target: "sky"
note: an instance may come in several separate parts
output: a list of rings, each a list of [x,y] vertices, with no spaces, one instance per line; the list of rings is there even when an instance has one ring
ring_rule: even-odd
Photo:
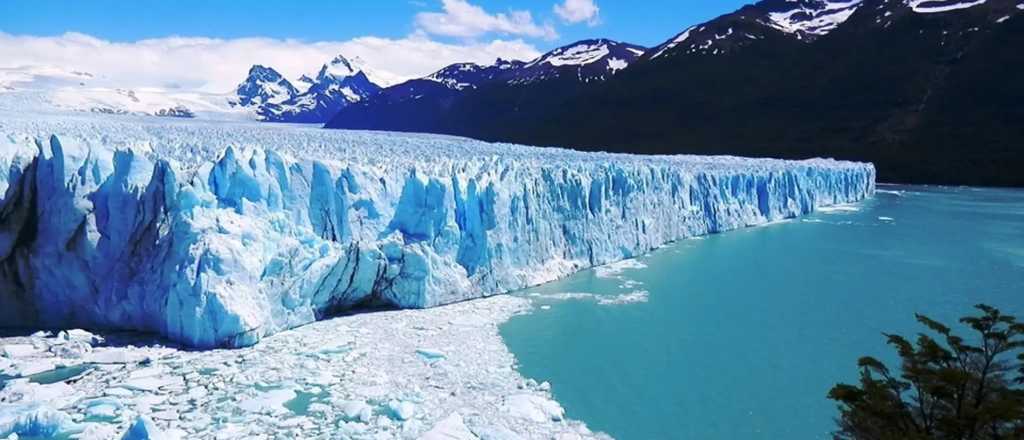
[[[308,2],[200,0],[128,1],[0,0],[0,69],[21,69],[27,66],[85,71],[127,87],[152,87],[226,91],[242,80],[252,63],[273,67],[289,78],[316,71],[323,63],[340,53],[349,58],[359,58],[375,80],[389,84],[428,74],[453,62],[491,63],[496,58],[530,59],[546,51],[581,39],[602,37],[648,46],[658,45],[689,26],[737,9],[747,0],[510,0],[396,0]]]

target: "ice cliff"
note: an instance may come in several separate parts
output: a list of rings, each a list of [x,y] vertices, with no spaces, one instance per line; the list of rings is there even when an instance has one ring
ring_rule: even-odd
[[[873,194],[875,171],[871,165],[827,160],[789,161],[724,157],[649,157],[571,152],[436,136],[333,131],[286,126],[81,117],[27,118],[0,118],[0,325],[39,328],[83,327],[153,331],[193,347],[244,346],[270,334],[361,305],[421,308],[502,293],[555,279],[578,270],[638,255],[677,239],[750,226],[809,213],[818,207],[861,200]]]

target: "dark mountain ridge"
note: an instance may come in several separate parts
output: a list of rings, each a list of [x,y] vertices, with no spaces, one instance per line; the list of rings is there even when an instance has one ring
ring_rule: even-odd
[[[767,0],[693,27],[645,53],[643,57],[604,81],[584,82],[555,78],[517,87],[497,82],[434,99],[394,102],[372,100],[342,110],[327,127],[429,132],[462,135],[481,139],[644,154],[727,154],[789,158],[828,157],[875,162],[882,182],[1024,186],[1024,79],[1024,4],[1014,0],[989,0],[984,3],[942,0],[865,0],[861,2],[789,1]]]

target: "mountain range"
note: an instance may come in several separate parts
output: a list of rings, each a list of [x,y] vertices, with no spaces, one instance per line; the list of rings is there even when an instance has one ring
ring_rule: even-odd
[[[882,182],[1024,186],[1024,84],[1020,73],[1024,65],[1024,0],[763,0],[683,31],[651,49],[607,40],[588,40],[554,50],[531,62],[499,61],[493,65],[455,64],[424,78],[392,86],[342,106],[325,126],[332,128],[415,131],[460,135],[489,140],[646,154],[728,154],[790,158],[821,156],[875,162]]]
[[[882,182],[1024,186],[1024,80],[1024,0],[762,0],[698,25],[690,26],[651,48],[605,39],[584,40],[557,48],[532,60],[498,60],[490,64],[456,63],[423,77],[392,85],[358,59],[338,55],[314,71],[295,79],[286,78],[271,66],[253,65],[244,80],[230,93],[196,93],[187,90],[129,89],[100,76],[60,67],[0,68],[0,107],[73,110],[116,115],[242,119],[323,124],[329,128],[426,132],[459,135],[485,140],[644,154],[719,154],[788,158],[826,157],[874,162]]]
[[[322,66],[314,78],[304,75],[297,80],[298,86],[294,85],[271,67],[256,65],[251,68],[246,79],[235,89],[236,99],[232,101],[233,105],[253,108],[261,120],[272,122],[324,123],[345,107],[376,95],[381,91],[381,87],[371,81],[359,65],[340,55]]]

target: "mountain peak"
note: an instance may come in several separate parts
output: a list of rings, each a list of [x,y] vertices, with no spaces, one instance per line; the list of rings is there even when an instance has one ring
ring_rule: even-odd
[[[317,81],[323,81],[328,77],[332,77],[339,79],[350,77],[355,75],[363,70],[361,60],[357,59],[350,60],[343,55],[339,54],[330,61],[322,66],[317,76]]]
[[[645,51],[643,47],[606,39],[587,39],[554,49],[528,65],[549,64],[553,66],[582,66],[602,61],[609,57],[613,57],[629,61],[640,56]]]
[[[588,39],[579,41],[557,48],[526,64],[522,70],[510,83],[523,84],[560,77],[573,77],[582,82],[587,82],[605,79],[626,67],[645,53],[646,47],[605,39]]]
[[[249,70],[247,77],[236,89],[238,104],[244,106],[283,102],[298,94],[298,90],[275,69],[258,64],[252,66]]]

